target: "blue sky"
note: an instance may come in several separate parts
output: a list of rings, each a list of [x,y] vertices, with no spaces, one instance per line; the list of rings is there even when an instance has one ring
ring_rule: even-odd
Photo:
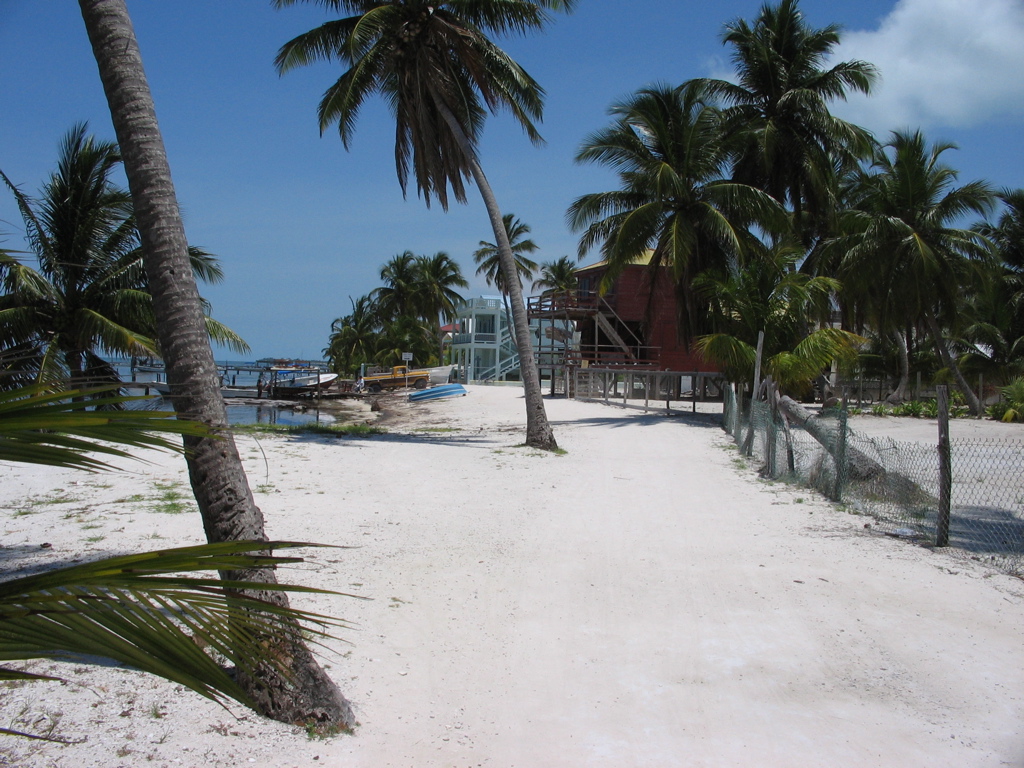
[[[319,137],[315,109],[321,93],[341,72],[336,65],[318,65],[278,78],[271,63],[280,44],[329,18],[317,7],[303,5],[275,12],[267,0],[128,0],[151,84],[190,241],[219,255],[228,277],[222,285],[201,287],[216,317],[242,334],[253,347],[253,356],[319,357],[333,319],[349,312],[349,301],[378,286],[380,265],[398,252],[449,253],[472,279],[477,241],[493,239],[483,207],[471,189],[469,205],[428,209],[413,193],[404,201],[394,173],[392,120],[379,100],[364,107],[351,152],[346,152],[335,132]],[[729,52],[719,42],[724,22],[756,16],[761,0],[637,0],[581,0],[576,14],[560,18],[544,35],[504,40],[503,45],[548,91],[541,148],[533,147],[507,114],[490,119],[484,133],[481,158],[503,209],[531,224],[541,262],[576,253],[576,238],[564,225],[565,208],[580,194],[613,188],[614,178],[604,169],[574,165],[572,158],[584,136],[606,124],[610,103],[652,82],[678,83],[696,76],[728,76]],[[946,156],[965,181],[983,177],[998,187],[1024,187],[1021,138],[1024,133],[1024,5],[1017,0],[804,0],[801,6],[811,26],[839,23],[846,31],[837,57],[866,59],[881,68],[883,81],[875,97],[835,107],[836,112],[883,135],[895,127],[921,127],[931,139],[953,140],[961,149]],[[112,140],[109,117],[76,2],[51,0],[0,0],[0,167],[27,192],[34,193],[54,166],[59,139],[75,122],[87,121],[95,134]],[[21,224],[9,194],[0,192],[0,228],[6,248],[20,248]],[[494,292],[474,278],[470,295]]]

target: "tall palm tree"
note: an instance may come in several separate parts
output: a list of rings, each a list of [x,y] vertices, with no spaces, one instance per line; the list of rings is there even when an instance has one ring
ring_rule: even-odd
[[[871,151],[870,133],[830,114],[829,102],[846,98],[851,91],[868,93],[878,76],[874,65],[861,61],[840,62],[826,69],[827,60],[840,39],[840,28],[834,24],[817,30],[806,25],[796,0],[782,0],[776,5],[765,3],[752,25],[741,18],[726,25],[722,43],[732,46],[737,83],[709,78],[692,81],[708,95],[724,103],[727,129],[734,143],[735,179],[761,188],[789,205],[806,246],[811,236],[819,234],[834,207],[835,165],[850,165]]]
[[[0,177],[14,195],[25,225],[27,239],[39,265],[38,271],[11,259],[2,280],[3,293],[0,297],[0,337],[7,343],[37,349],[39,373],[54,378],[68,377],[73,388],[92,382],[117,382],[116,370],[100,355],[158,355],[151,300],[129,193],[115,185],[110,178],[121,162],[117,145],[88,136],[85,123],[73,127],[62,141],[58,166],[35,200],[22,193],[1,170]],[[191,265],[197,278],[220,281],[224,276],[214,256],[190,246]],[[206,321],[211,337],[242,353],[249,349],[243,340],[224,326],[207,317]]]
[[[373,93],[380,92],[396,116],[396,161],[399,180],[404,192],[411,168],[418,190],[427,204],[435,197],[446,210],[449,186],[456,201],[465,202],[465,179],[473,178],[484,200],[508,285],[521,363],[527,411],[527,445],[549,449],[557,447],[545,412],[527,316],[499,206],[479,160],[477,149],[487,110],[507,109],[535,143],[541,140],[533,122],[542,116],[542,88],[488,36],[539,30],[549,19],[549,10],[571,10],[577,0],[337,0],[303,0],[353,15],[325,24],[284,44],[275,61],[280,73],[315,61],[336,59],[349,67],[326,92],[318,107],[321,131],[336,122],[343,144],[348,147],[361,104]],[[273,0],[276,7],[291,6],[301,0]]]
[[[441,328],[445,322],[450,322],[456,318],[457,306],[463,302],[464,298],[456,289],[469,287],[469,283],[463,276],[459,264],[444,252],[438,252],[431,256],[417,256],[417,263],[420,280],[419,302],[423,319],[429,323],[437,339],[439,354],[438,364],[443,362],[444,333]]]
[[[190,479],[210,542],[266,540],[261,512],[254,502],[237,449],[226,427],[226,410],[219,388],[219,377],[207,335],[203,306],[192,272],[187,243],[161,135],[139,48],[124,0],[78,0],[104,88],[130,188],[154,310],[158,340],[175,398],[175,410],[184,418],[201,421],[220,431],[213,437],[185,437]],[[318,664],[296,631],[261,636],[271,653],[290,660],[291,672],[287,677],[268,665],[239,673],[238,682],[263,714],[287,722],[309,722],[320,726],[350,728],[356,723],[350,706]],[[226,574],[243,581],[267,583],[273,590],[274,575],[263,570],[243,568]],[[288,604],[284,597],[275,592],[265,597],[279,606]]]
[[[769,229],[783,229],[787,218],[778,202],[759,189],[724,178],[728,157],[720,112],[704,100],[699,90],[691,86],[672,87],[661,85],[645,89],[612,107],[613,125],[587,137],[577,155],[577,162],[595,162],[617,170],[620,189],[585,195],[573,202],[566,216],[572,230],[583,232],[579,245],[580,258],[597,245],[609,265],[603,289],[624,270],[651,250],[652,287],[664,267],[670,271],[675,287],[680,334],[686,343],[707,330],[707,302],[693,291],[693,280],[707,269],[724,266],[749,238],[748,225],[755,223]]]
[[[523,280],[531,278],[538,265],[526,255],[539,249],[534,241],[526,236],[532,231],[530,227],[510,213],[505,213],[502,218],[503,227],[506,233],[510,249],[513,255],[516,277],[521,290]],[[480,240],[478,249],[472,254],[477,267],[476,275],[484,277],[487,285],[495,287],[501,295],[505,308],[505,315],[514,340],[516,336],[505,277],[501,264],[500,248],[492,242]]]
[[[530,280],[539,265],[526,255],[537,251],[538,247],[534,241],[526,236],[531,232],[530,226],[509,213],[502,216],[502,221],[514,259],[516,275],[521,287],[524,280]],[[507,295],[506,280],[501,268],[499,247],[493,243],[481,240],[478,244],[479,248],[472,254],[477,267],[476,275],[484,277],[487,285],[495,287],[503,296]]]
[[[966,382],[941,328],[955,321],[961,294],[977,284],[991,258],[990,244],[981,234],[952,226],[962,217],[971,213],[983,215],[991,209],[995,196],[987,184],[977,181],[954,187],[958,172],[942,162],[942,154],[956,145],[941,142],[929,147],[921,133],[894,132],[890,140],[876,152],[871,168],[861,173],[853,194],[853,208],[842,216],[845,233],[828,247],[839,255],[838,274],[846,291],[860,296],[875,309],[882,334],[923,321],[943,365],[950,371],[975,416],[981,413],[981,402]]]

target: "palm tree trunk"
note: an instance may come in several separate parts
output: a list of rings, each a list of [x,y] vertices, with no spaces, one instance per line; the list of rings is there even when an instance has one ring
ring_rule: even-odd
[[[894,404],[902,403],[906,396],[906,391],[909,385],[909,353],[906,339],[900,332],[894,329],[891,333],[891,337],[895,342],[897,346],[899,361],[899,383],[892,393],[886,399],[887,402]]]
[[[138,46],[124,0],[78,0],[100,73],[131,191],[157,323],[157,329],[176,411],[181,417],[201,421],[221,431],[217,438],[185,438],[190,478],[209,542],[265,539],[262,513],[254,502],[232,435],[225,430],[227,419],[202,307],[187,252],[187,244],[165,151]],[[268,639],[268,652],[288,656],[295,676],[288,680],[275,676],[239,680],[264,714],[280,721],[349,729],[356,723],[349,705],[297,635]],[[240,572],[224,576],[276,584],[271,572]],[[272,591],[257,596],[279,603],[287,602],[282,592]]]
[[[942,362],[951,372],[957,384],[964,396],[969,409],[972,415],[980,418],[982,411],[982,405],[978,397],[973,391],[963,375],[956,361],[950,352],[934,314],[931,309],[926,309],[923,314],[925,320],[933,339],[936,350]]]
[[[545,450],[557,450],[557,444],[546,415],[538,368],[535,359],[525,304],[513,254],[498,204],[473,147],[455,116],[442,100],[434,98],[437,108],[459,143],[484,202],[494,232],[501,268],[505,277],[507,294],[511,305],[515,340],[518,353],[526,403],[527,419],[526,445]]]

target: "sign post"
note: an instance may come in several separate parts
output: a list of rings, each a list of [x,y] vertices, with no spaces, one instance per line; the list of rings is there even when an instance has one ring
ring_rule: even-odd
[[[411,361],[413,360],[413,354],[410,352],[403,352],[401,356],[402,360],[405,365],[405,387],[408,388],[408,373]]]

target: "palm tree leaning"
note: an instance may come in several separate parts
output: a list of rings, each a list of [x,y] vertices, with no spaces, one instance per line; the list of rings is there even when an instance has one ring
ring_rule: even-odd
[[[521,289],[523,279],[530,279],[539,265],[525,255],[537,251],[538,247],[534,241],[526,237],[531,231],[530,227],[510,213],[506,213],[501,217],[513,256],[518,281]],[[486,241],[479,241],[479,248],[472,254],[477,267],[476,275],[484,277],[487,285],[495,287],[501,294],[505,308],[506,317],[514,339],[516,339],[504,274],[502,270],[500,250],[498,246]]]
[[[3,294],[0,298],[0,336],[7,345],[21,345],[34,352],[39,362],[24,360],[45,379],[70,381],[71,388],[119,381],[115,369],[99,354],[158,356],[152,306],[129,192],[116,186],[110,178],[122,160],[116,143],[99,141],[88,135],[84,123],[71,129],[62,142],[58,166],[35,200],[22,193],[1,170],[0,177],[16,198],[24,223],[28,241],[38,263],[38,270],[11,260],[3,279]],[[224,276],[214,256],[191,246],[189,254],[196,278],[218,282]],[[207,317],[206,324],[212,338],[241,353],[249,346],[231,330]]]
[[[847,291],[859,295],[876,310],[881,333],[911,326],[923,319],[942,363],[950,371],[974,415],[981,415],[981,402],[964,377],[943,334],[942,321],[954,323],[961,294],[977,284],[992,259],[990,243],[979,233],[950,226],[966,214],[986,215],[994,203],[994,194],[987,184],[977,181],[954,187],[958,172],[942,162],[942,154],[955,146],[944,142],[929,147],[921,132],[894,132],[890,140],[877,151],[872,166],[861,174],[853,192],[853,208],[844,214],[841,223],[846,233],[827,246],[839,256],[838,275]]]
[[[104,88],[130,188],[154,310],[158,339],[179,416],[203,422],[217,431],[214,436],[185,438],[190,477],[209,542],[266,540],[261,512],[254,502],[237,449],[227,427],[226,409],[220,393],[218,374],[207,335],[203,307],[189,261],[188,247],[159,127],[140,52],[124,0],[78,0]],[[316,661],[296,631],[262,637],[272,653],[291,659],[291,673],[287,678],[271,667],[259,666],[251,674],[241,673],[237,680],[262,714],[282,721],[335,729],[355,727],[355,718],[348,703]],[[225,573],[230,579],[275,584],[273,572],[243,569]],[[279,593],[256,594],[281,606],[288,603]]]
[[[411,169],[419,192],[428,205],[433,197],[447,210],[449,186],[457,202],[465,202],[465,179],[473,178],[484,200],[508,285],[521,364],[527,411],[527,445],[551,450],[557,446],[545,411],[522,292],[515,278],[515,263],[496,200],[476,153],[487,111],[506,107],[535,143],[541,140],[533,122],[541,117],[543,89],[512,59],[489,39],[486,33],[505,34],[540,30],[549,19],[549,10],[571,10],[577,0],[483,0],[443,2],[433,0],[302,0],[353,15],[325,24],[284,44],[276,57],[279,73],[320,60],[337,59],[349,67],[325,94],[318,107],[321,131],[336,123],[344,146],[349,147],[360,105],[372,94],[379,91],[389,103],[397,123],[396,160],[399,181],[404,192]],[[301,0],[274,0],[276,7],[292,6]]]
[[[732,46],[737,83],[709,78],[690,81],[709,98],[724,104],[725,124],[732,146],[734,180],[760,187],[789,206],[805,247],[826,228],[835,208],[836,165],[849,167],[870,153],[872,144],[868,131],[831,115],[827,104],[837,99],[846,99],[850,91],[869,93],[878,76],[874,65],[861,61],[840,62],[826,69],[827,60],[840,39],[840,28],[834,24],[817,30],[808,27],[799,9],[799,0],[782,0],[777,5],[765,4],[753,24],[740,19],[726,25],[722,43]]]
[[[677,88],[661,85],[645,89],[612,107],[613,125],[586,137],[576,161],[598,163],[617,170],[620,189],[585,195],[573,202],[566,216],[572,230],[583,232],[579,245],[579,258],[598,245],[609,266],[602,290],[626,268],[651,251],[652,288],[664,268],[671,274],[676,295],[680,336],[687,343],[708,330],[708,303],[692,289],[694,280],[703,272],[713,267],[724,268],[750,237],[747,227],[754,222],[771,231],[787,227],[787,218],[778,201],[757,188],[725,179],[728,157],[720,112],[704,100],[699,89],[686,85]]]

